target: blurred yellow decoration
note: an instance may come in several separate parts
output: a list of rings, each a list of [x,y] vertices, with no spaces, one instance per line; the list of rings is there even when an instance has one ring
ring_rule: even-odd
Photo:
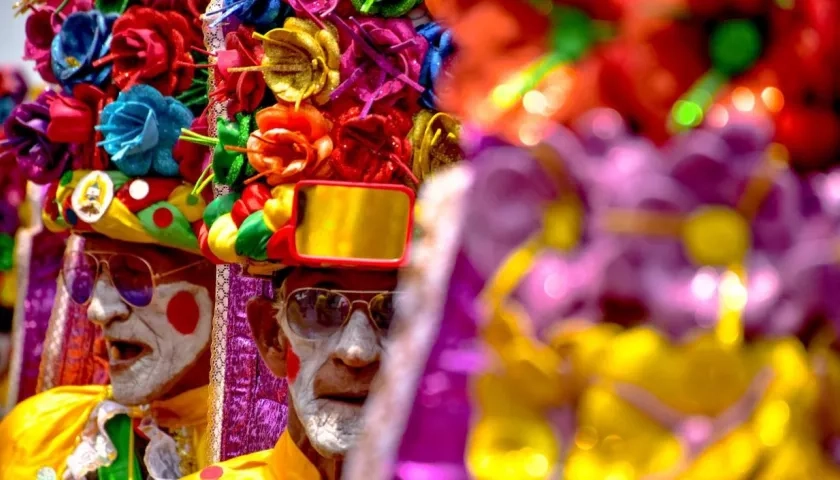
[[[338,42],[338,32],[332,24],[324,22],[326,28],[322,29],[311,20],[291,17],[285,20],[284,27],[271,30],[263,35],[255,32],[254,37],[263,41],[265,54],[261,66],[229,69],[232,71],[262,71],[267,84],[278,99],[298,105],[305,99],[313,97],[316,103],[323,104],[330,100],[330,95],[340,84],[340,50]]]
[[[544,479],[557,467],[560,448],[557,437],[541,412],[535,412],[521,402],[521,397],[513,385],[507,382],[507,378],[491,375],[485,375],[474,380],[473,394],[484,407],[480,417],[474,426],[467,445],[467,464],[474,478],[479,480],[504,479],[519,480]]]
[[[797,339],[761,340],[736,348],[723,345],[713,331],[703,334],[683,344],[673,343],[653,329],[645,327],[630,330],[617,336],[602,356],[597,368],[601,381],[583,394],[578,411],[579,428],[598,433],[593,447],[575,445],[569,460],[568,480],[608,478],[617,471],[621,476],[629,463],[635,473],[629,478],[714,480],[746,480],[764,455],[783,444],[790,434],[793,420],[799,418],[813,402],[814,383],[803,347]],[[682,424],[695,419],[709,422],[708,444],[699,443],[695,452],[686,451],[677,436]],[[633,392],[642,392],[655,406],[644,406]],[[622,447],[608,445],[607,438],[620,439]]]
[[[693,264],[706,266],[727,266],[744,261],[752,242],[750,225],[740,213],[730,208],[714,206],[701,208],[691,214],[688,219],[684,222],[682,236],[686,252]]]
[[[584,215],[583,207],[576,196],[568,195],[561,200],[553,202],[546,207],[544,215],[543,236],[542,240],[546,246],[564,252],[569,252],[578,246],[582,235]]]
[[[0,273],[0,306],[13,308],[16,302],[17,293],[16,270],[14,267],[11,271]]]

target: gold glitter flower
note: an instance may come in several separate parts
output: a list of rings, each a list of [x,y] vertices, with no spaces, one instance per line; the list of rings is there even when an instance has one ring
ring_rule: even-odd
[[[282,28],[276,28],[264,34],[254,33],[255,38],[262,40],[265,53],[261,66],[230,70],[235,71],[258,70],[263,73],[266,83],[279,100],[297,104],[313,96],[316,103],[323,104],[329,101],[331,93],[339,84],[340,51],[338,41],[338,33],[334,26],[325,22],[320,26],[311,20],[296,18],[287,18]]]
[[[413,157],[412,166],[413,174],[422,182],[427,175],[443,166],[454,163],[464,157],[459,144],[461,126],[454,118],[447,114],[441,112],[437,113],[429,110],[422,110],[414,117],[414,125],[408,136],[413,148]]]

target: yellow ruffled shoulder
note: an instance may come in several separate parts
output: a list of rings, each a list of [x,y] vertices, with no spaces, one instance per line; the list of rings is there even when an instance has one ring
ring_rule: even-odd
[[[104,386],[70,386],[55,388],[32,397],[17,405],[0,424],[0,479],[22,479],[35,478],[40,469],[52,469],[61,479],[67,459],[74,449],[93,408],[108,397],[108,388]]]
[[[182,480],[198,480],[209,479],[238,480],[320,480],[321,476],[315,467],[297,447],[288,432],[284,432],[273,449],[239,457],[206,468],[199,472],[183,478]]]

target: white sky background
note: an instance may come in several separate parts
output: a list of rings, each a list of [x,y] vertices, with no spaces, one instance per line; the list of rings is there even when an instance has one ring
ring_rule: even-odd
[[[21,58],[23,54],[23,48],[25,36],[25,16],[15,18],[12,6],[16,0],[0,0],[0,64],[7,65],[16,65],[21,66],[22,71],[27,75],[30,82],[37,81],[37,75],[33,70],[33,64],[30,62],[23,62]]]

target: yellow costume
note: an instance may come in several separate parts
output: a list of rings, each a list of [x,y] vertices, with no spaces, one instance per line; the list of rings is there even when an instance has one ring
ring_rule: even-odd
[[[305,457],[286,430],[279,439],[274,449],[243,456],[209,467],[202,471],[184,478],[184,480],[198,480],[207,478],[218,479],[216,478],[246,480],[319,480],[321,477],[314,465]]]
[[[104,386],[72,386],[55,388],[28,399],[17,406],[0,424],[0,479],[34,479],[39,471],[54,473],[61,479],[68,467],[68,459],[79,452],[82,443],[95,443],[97,439],[89,433],[95,420],[92,416],[97,409],[109,401],[109,388]],[[208,392],[206,386],[179,395],[167,400],[153,402],[148,409],[131,409],[131,418],[149,418],[161,427],[171,432],[186,430],[189,434],[185,440],[195,446],[194,455],[199,469],[207,465],[202,460],[206,458],[207,438],[207,426],[205,409],[195,407],[206,405]]]

